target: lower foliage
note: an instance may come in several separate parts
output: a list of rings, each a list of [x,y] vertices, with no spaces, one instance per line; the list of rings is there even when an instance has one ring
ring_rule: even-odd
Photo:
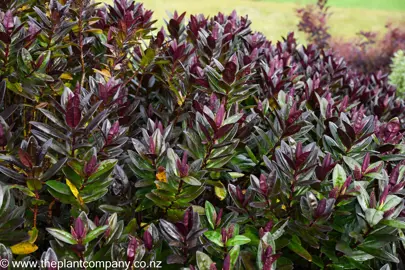
[[[379,72],[359,75],[338,55],[311,44],[305,46],[299,45],[291,32],[281,42],[273,43],[261,34],[252,32],[248,18],[220,13],[212,17],[174,13],[162,29],[155,31],[152,11],[131,0],[115,0],[111,6],[96,5],[88,1],[72,1],[15,0],[0,4],[0,257],[8,262],[25,262],[41,260],[51,262],[127,262],[133,269],[141,260],[152,268],[175,269],[264,269],[403,269],[405,220],[404,201],[405,172],[404,123],[405,104],[385,73]],[[48,265],[44,269],[56,269]]]

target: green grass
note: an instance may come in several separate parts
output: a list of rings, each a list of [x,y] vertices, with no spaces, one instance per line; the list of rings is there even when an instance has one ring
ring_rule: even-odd
[[[333,7],[348,8],[357,8],[372,9],[378,10],[401,11],[405,11],[405,0],[328,0],[328,4]],[[257,0],[260,1],[274,2],[283,3],[293,3],[302,4],[314,3],[316,0]]]
[[[145,0],[143,2],[145,7],[154,11],[154,18],[158,20],[157,26],[161,27],[164,23],[163,18],[168,18],[166,11],[172,12],[176,10],[180,12],[187,11],[188,15],[202,13],[206,15],[215,15],[220,11],[226,13],[230,13],[234,8],[240,16],[247,14],[252,21],[252,28],[263,33],[271,40],[280,40],[280,36],[284,36],[290,31],[295,31],[300,41],[304,41],[302,34],[296,32],[297,18],[295,14],[295,10],[303,5],[293,0],[189,0]],[[347,8],[333,6],[330,10],[333,14],[330,19],[331,32],[333,36],[345,39],[355,36],[360,31],[384,31],[387,22],[405,22],[405,11],[372,9],[355,7]],[[387,7],[395,3],[405,2],[405,0],[331,0],[337,3],[338,2],[352,3],[356,2],[356,6],[362,3],[387,2],[392,2]],[[308,0],[296,0],[299,1],[310,1]]]

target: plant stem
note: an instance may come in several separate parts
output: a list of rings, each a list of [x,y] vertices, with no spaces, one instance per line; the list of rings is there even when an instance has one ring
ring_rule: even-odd
[[[80,59],[82,75],[81,79],[80,88],[83,88],[84,84],[85,76],[85,66],[83,48],[83,37],[82,33],[83,29],[82,15],[83,11],[83,2],[85,1],[80,1],[79,14],[79,26],[78,24],[79,30],[79,41]]]

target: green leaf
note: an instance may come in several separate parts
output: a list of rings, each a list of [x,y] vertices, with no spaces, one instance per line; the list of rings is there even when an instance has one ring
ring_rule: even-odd
[[[350,256],[352,253],[352,249],[351,249],[349,244],[351,244],[347,241],[343,241],[341,240],[336,243],[336,250],[341,252],[348,256]]]
[[[103,188],[101,189],[97,189],[93,194],[87,195],[83,195],[82,198],[84,203],[89,203],[98,200],[105,195],[108,191],[108,189],[107,188]]]
[[[251,240],[251,239],[243,235],[237,235],[232,238],[228,240],[227,239],[226,245],[227,247],[231,246],[242,245],[249,243]]]
[[[382,206],[380,206],[379,210],[384,211],[384,212],[390,210],[390,209],[395,207],[400,203],[402,202],[402,198],[399,197],[395,195],[388,195],[385,202]]]
[[[62,170],[63,174],[77,187],[81,187],[83,182],[83,180],[84,178],[76,173],[70,166],[65,166]]]
[[[50,180],[46,182],[46,185],[50,188],[58,192],[59,193],[67,195],[72,195],[72,193],[67,185],[58,181],[54,180]]]
[[[21,62],[20,68],[21,68],[27,73],[29,73],[32,69],[32,64],[33,59],[29,51],[23,47],[20,52]]]
[[[27,186],[30,190],[34,191],[39,190],[41,190],[42,186],[41,181],[40,181],[37,179],[30,179],[28,180],[27,181]]]
[[[383,218],[384,213],[385,212],[370,208],[365,210],[365,218],[369,225],[372,227],[378,224]]]
[[[303,247],[302,248],[301,242],[297,236],[295,234],[292,238],[292,239],[288,245],[288,248],[303,258],[310,262],[312,261],[312,257],[310,253]]]
[[[243,114],[239,113],[236,114],[224,120],[223,125],[232,124],[236,123],[237,122],[242,118]]]
[[[397,220],[384,220],[380,222],[382,223],[380,224],[382,224],[392,227],[400,229],[405,229],[405,221]]]
[[[287,220],[272,234],[273,240],[276,240],[283,235],[285,231],[284,229],[288,224],[288,220]],[[282,222],[278,223],[279,224]]]
[[[46,51],[42,53],[41,54],[38,58],[43,57],[43,58],[42,62],[37,71],[41,73],[46,73],[46,68],[48,65],[51,55],[51,51],[49,50],[47,51]]]
[[[211,258],[206,254],[202,252],[198,251],[196,253],[196,259],[197,265],[199,270],[210,270],[211,265],[213,262]]]
[[[170,201],[162,201],[160,197],[159,197],[153,193],[148,193],[147,195],[146,193],[146,198],[147,198],[152,201],[158,206],[162,208],[170,207],[171,203]]]
[[[117,163],[117,160],[115,159],[107,159],[109,160],[105,160],[100,163],[98,168],[96,172],[91,175],[88,180],[89,183],[93,181],[99,177],[103,176],[104,177],[108,177]]]
[[[167,171],[173,173],[177,176],[179,176],[178,170],[176,164],[178,159],[179,159],[177,155],[172,148],[168,148],[170,149],[167,149],[167,157],[168,159],[166,169],[167,167]],[[136,162],[136,158],[135,153],[131,151],[129,151],[130,157],[131,159],[135,159],[135,160],[132,162],[137,163],[139,162]]]
[[[221,247],[225,246],[224,245],[222,241],[222,237],[220,233],[216,231],[208,231],[204,233],[204,237],[205,236],[212,242]]]
[[[312,262],[316,265],[322,269],[324,268],[324,263],[322,259],[318,256],[312,256],[313,261]]]
[[[359,246],[358,248],[363,251],[379,259],[386,261],[397,263],[399,263],[399,261],[397,257],[392,254],[388,252],[383,249],[367,247],[363,246]]]
[[[88,243],[95,239],[96,238],[100,235],[104,233],[108,228],[110,226],[105,225],[103,226],[97,227],[97,228],[88,233],[86,237],[84,238],[83,243],[84,244]]]
[[[246,144],[245,149],[250,158],[253,162],[253,163],[257,164],[258,162],[258,161],[251,149],[250,149]]]
[[[353,260],[359,263],[364,262],[370,260],[374,258],[375,257],[363,251],[359,250],[355,250],[350,254],[350,258],[349,256],[346,257]],[[364,265],[363,263],[362,265]],[[369,267],[368,269],[370,269]]]
[[[35,197],[35,193],[32,192],[29,188],[19,185],[14,185],[10,186],[11,189],[14,188],[19,190],[28,196],[33,197]]]
[[[355,170],[356,166],[358,168],[361,168],[361,166],[356,160],[352,158],[347,156],[343,156],[343,158],[344,162],[348,165],[351,170]]]
[[[231,268],[232,270],[235,265],[239,256],[240,251],[240,247],[241,246],[237,245],[233,247],[229,253],[230,257],[230,261]]]
[[[47,228],[46,230],[53,236],[57,239],[63,242],[70,244],[77,244],[76,240],[75,240],[71,234],[62,230],[54,228]]]
[[[201,182],[194,177],[192,176],[187,176],[182,178],[181,178],[184,182],[190,185],[195,186],[201,186]]]
[[[155,52],[152,48],[148,48],[145,53],[145,54],[142,58],[140,64],[140,66],[145,67],[149,65],[153,60],[155,57]]]
[[[34,228],[31,229],[28,233],[30,237],[29,241],[27,241],[31,243],[34,244],[38,236],[38,229],[34,227]]]
[[[234,179],[240,178],[244,176],[246,174],[235,172],[229,172],[229,175]]]
[[[370,198],[368,193],[366,190],[367,184],[368,186],[368,182],[360,181],[355,181],[354,183],[354,187],[359,193],[359,195],[357,197],[358,202],[364,212],[367,208],[368,210],[368,203]]]
[[[252,241],[248,244],[250,245],[257,246],[259,244],[260,240],[258,234],[258,229],[257,229],[253,226],[252,226],[249,225],[244,228],[244,235],[250,239]]]
[[[102,204],[104,205],[100,205],[99,208],[101,210],[105,213],[108,213],[110,214],[122,212],[125,210],[121,207],[112,205]]]
[[[213,205],[208,201],[206,201],[205,204],[205,211],[208,222],[213,230],[214,228],[215,230],[215,224],[217,216],[216,210],[215,209]]]
[[[359,246],[364,246],[374,248],[381,248],[390,243],[393,243],[397,241],[398,240],[398,236],[394,234],[371,234],[373,235],[369,235]]]
[[[215,194],[221,201],[225,199],[227,195],[227,191],[225,187],[222,182],[218,181],[217,180],[217,184],[214,186],[214,190]]]
[[[56,199],[65,204],[79,205],[77,200],[73,195],[73,194],[68,195],[60,193],[52,189],[48,189],[48,192]]]
[[[336,187],[336,186],[339,187],[343,186],[344,183],[347,177],[346,178],[346,173],[342,166],[340,164],[336,164],[334,169],[333,172],[332,176],[333,180],[333,186]]]

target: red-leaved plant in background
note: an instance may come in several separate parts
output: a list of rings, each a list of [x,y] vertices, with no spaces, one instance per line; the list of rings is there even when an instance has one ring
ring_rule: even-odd
[[[338,37],[331,36],[329,32],[328,19],[332,14],[329,11],[328,0],[317,0],[317,4],[311,4],[297,10],[297,15],[299,19],[298,30],[304,32],[308,41],[316,45],[321,49],[333,49],[339,56],[343,57],[351,68],[360,73],[369,74],[382,70],[384,72],[389,72],[392,58],[397,51],[405,49],[405,26],[401,23],[397,25],[390,23],[386,25],[386,33],[382,34],[381,33],[360,31],[355,39],[353,38],[348,41],[344,41]]]
[[[259,33],[252,32],[248,17],[239,17],[236,12],[209,17],[175,12],[166,22],[166,26],[156,31],[151,11],[131,0],[116,0],[110,5],[95,5],[87,1],[71,1],[13,0],[0,3],[0,258],[10,260],[77,261],[88,262],[103,261],[126,262],[132,267],[142,260],[152,269],[299,269],[386,269],[402,267],[404,250],[401,230],[405,228],[404,193],[405,179],[404,116],[405,106],[383,72],[358,73],[339,55],[310,43],[306,46],[298,45],[292,33],[279,42],[272,43]],[[326,1],[320,1],[322,7],[320,28],[327,16]],[[327,28],[321,28],[322,37],[314,43],[329,39]]]

